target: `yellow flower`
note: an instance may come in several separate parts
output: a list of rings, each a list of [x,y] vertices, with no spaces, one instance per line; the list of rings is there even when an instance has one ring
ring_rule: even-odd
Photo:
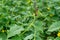
[[[35,16],[35,13],[33,13],[33,16]]]
[[[55,14],[50,14],[50,17],[53,17],[54,15]]]
[[[50,7],[48,7],[47,9],[49,12],[50,8]]]
[[[31,1],[32,0],[27,0],[27,3],[30,3]]]
[[[5,31],[6,30],[2,30],[3,34]]]
[[[58,32],[57,36],[60,37],[60,32]]]

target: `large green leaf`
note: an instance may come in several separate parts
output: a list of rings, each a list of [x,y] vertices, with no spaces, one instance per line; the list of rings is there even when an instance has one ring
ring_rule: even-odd
[[[53,40],[60,40],[60,37],[57,37]]]
[[[47,40],[54,40],[54,37],[50,36],[52,37],[48,36],[50,37],[47,37]]]
[[[24,38],[24,40],[29,40],[27,39],[31,40],[32,39],[34,35],[32,34],[29,35]]]
[[[48,32],[49,31],[51,32],[56,31],[60,29],[60,21],[56,22],[55,22],[48,28]]]
[[[23,37],[17,35],[12,38],[7,40],[22,40]]]
[[[41,21],[38,21],[38,19],[35,23],[36,32],[37,31],[41,31],[42,33],[44,29],[43,25],[45,24]]]
[[[8,38],[16,35],[17,34],[22,33],[20,32],[24,30],[24,28],[15,24],[10,26],[10,30],[7,31],[8,37]]]
[[[0,40],[7,40],[7,37],[5,33],[0,33]]]
[[[35,33],[34,31],[35,36],[33,37],[35,37],[34,40],[44,40],[40,37],[42,36],[43,38],[43,35],[39,33],[45,33],[43,32],[44,28],[44,25],[43,27],[44,23],[42,21],[38,21],[38,19],[35,23],[35,31],[34,29]]]

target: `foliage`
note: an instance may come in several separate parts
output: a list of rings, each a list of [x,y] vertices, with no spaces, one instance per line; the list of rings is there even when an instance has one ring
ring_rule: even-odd
[[[60,0],[4,0],[0,0],[0,40],[60,40],[59,34],[57,37],[58,32],[60,32]],[[36,4],[34,4],[35,2],[36,1]]]

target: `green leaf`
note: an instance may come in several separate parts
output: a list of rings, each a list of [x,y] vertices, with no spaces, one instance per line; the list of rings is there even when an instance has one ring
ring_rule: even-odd
[[[7,40],[7,37],[5,33],[0,33],[0,40]]]
[[[33,34],[31,34],[27,36],[23,39],[26,40],[30,39],[31,40],[33,38]]]
[[[49,33],[50,32],[56,31],[60,29],[60,21],[56,22],[54,22],[48,29]]]
[[[10,30],[7,31],[8,37],[8,38],[16,35],[17,34],[22,33],[20,32],[24,30],[24,28],[15,24],[10,26]]]
[[[22,40],[21,36],[15,35],[17,36],[15,36],[8,40]]]
[[[54,37],[50,36],[52,37],[47,37],[47,40],[54,40]]]
[[[36,21],[35,24],[36,31],[41,31],[42,33],[44,29],[43,24],[45,24],[41,21]]]
[[[60,37],[57,37],[53,40],[60,40]]]

